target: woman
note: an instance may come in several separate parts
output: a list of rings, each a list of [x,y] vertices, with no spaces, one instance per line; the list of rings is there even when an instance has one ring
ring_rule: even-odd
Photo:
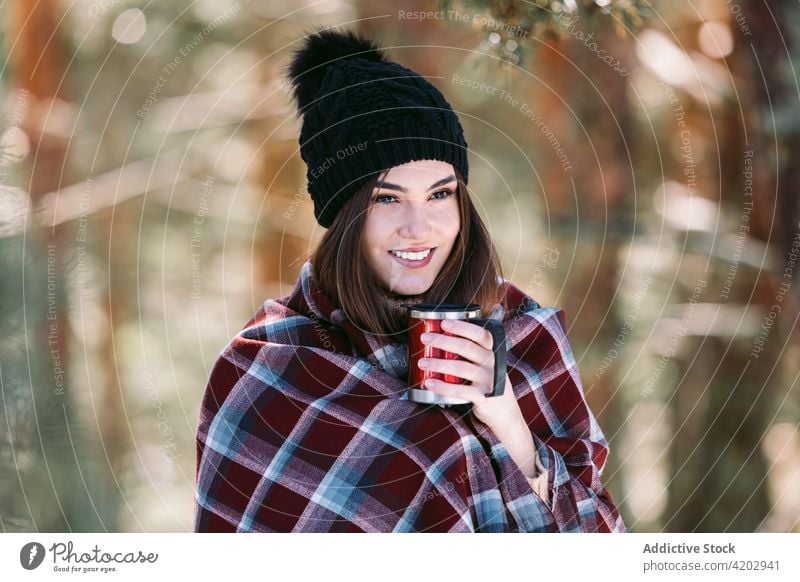
[[[542,307],[502,276],[496,251],[467,191],[467,146],[459,120],[440,92],[419,75],[389,60],[373,43],[352,33],[321,30],[309,35],[290,63],[289,73],[302,121],[300,153],[308,166],[308,185],[318,223],[328,229],[315,253],[306,261],[293,291],[281,300],[268,300],[225,349],[212,371],[205,394],[197,434],[197,480],[196,531],[478,531],[625,531],[625,525],[600,479],[609,446],[586,403],[565,331],[564,311]],[[447,334],[429,334],[425,342],[462,356],[462,360],[427,359],[419,365],[470,381],[464,385],[434,381],[426,389],[466,400],[471,404],[445,407],[418,404],[407,399],[407,304],[416,303],[478,303],[484,315],[502,321],[507,335],[507,371],[503,396],[487,397],[495,378],[491,336],[483,327],[454,320]]]

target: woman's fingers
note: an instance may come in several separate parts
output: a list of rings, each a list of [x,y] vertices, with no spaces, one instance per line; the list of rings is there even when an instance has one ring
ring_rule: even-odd
[[[468,400],[474,404],[480,400],[485,399],[486,395],[481,386],[473,384],[474,385],[456,384],[448,383],[442,380],[434,379],[428,379],[425,383],[425,387],[435,393],[447,396]]]
[[[469,339],[485,349],[489,350],[493,350],[493,340],[491,332],[481,326],[468,322],[468,320],[462,320],[444,319],[441,324],[442,329],[449,333]]]
[[[426,371],[436,372],[450,375],[470,381],[475,385],[487,392],[491,392],[490,382],[494,379],[493,367],[479,366],[464,360],[448,360],[436,358],[423,358],[419,363],[420,367]]]
[[[467,360],[481,366],[485,365],[490,366],[494,366],[494,355],[493,351],[485,349],[480,345],[471,340],[460,337],[434,333],[427,333],[423,335],[422,341],[428,346],[434,347],[461,356]]]

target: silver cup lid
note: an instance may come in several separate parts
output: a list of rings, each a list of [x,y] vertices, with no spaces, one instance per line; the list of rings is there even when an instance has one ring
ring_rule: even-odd
[[[481,314],[481,310],[479,304],[459,304],[437,303],[420,303],[407,306],[410,318],[433,319],[463,319],[478,318]]]

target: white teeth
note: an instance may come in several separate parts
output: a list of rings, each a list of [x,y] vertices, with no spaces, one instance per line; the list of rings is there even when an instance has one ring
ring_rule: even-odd
[[[398,251],[392,250],[391,253],[400,258],[417,261],[425,259],[430,253],[432,249],[428,249],[420,252],[408,252]]]

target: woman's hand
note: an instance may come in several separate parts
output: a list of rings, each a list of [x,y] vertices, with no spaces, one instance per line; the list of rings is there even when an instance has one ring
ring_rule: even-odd
[[[419,361],[420,367],[427,371],[438,372],[469,380],[472,384],[454,384],[434,379],[427,380],[424,387],[435,393],[464,399],[473,403],[473,414],[492,429],[505,428],[524,421],[507,374],[505,378],[505,389],[502,396],[486,397],[494,389],[494,357],[491,333],[486,329],[463,320],[446,319],[442,321],[442,328],[454,336],[435,333],[422,334],[422,343],[462,356],[466,360],[451,360],[436,358],[424,358]]]

